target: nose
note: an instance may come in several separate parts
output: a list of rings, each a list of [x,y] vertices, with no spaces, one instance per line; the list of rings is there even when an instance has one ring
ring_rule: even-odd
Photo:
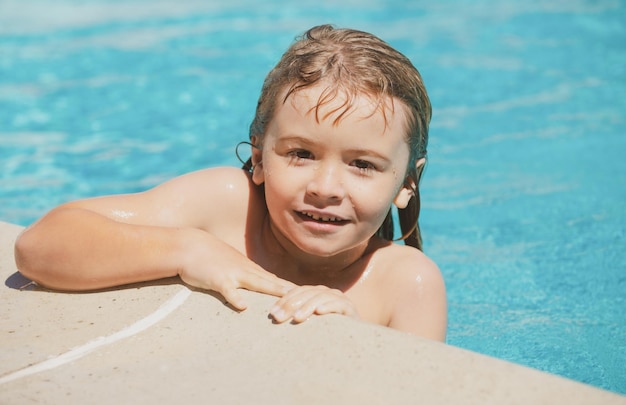
[[[321,163],[314,168],[313,169],[313,174],[307,186],[307,194],[320,201],[328,202],[329,201],[341,201],[345,196],[345,192],[344,183],[339,169],[336,164],[330,163]]]

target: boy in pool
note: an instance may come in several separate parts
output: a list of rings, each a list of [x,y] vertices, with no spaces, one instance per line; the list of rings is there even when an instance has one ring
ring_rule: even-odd
[[[418,186],[425,160],[431,106],[420,75],[407,58],[376,37],[360,31],[322,26],[312,28],[290,47],[265,80],[250,131],[251,157],[242,168],[211,168],[183,175],[142,193],[93,198],[60,205],[24,231],[15,243],[16,265],[25,276],[46,287],[65,290],[89,290],[179,275],[187,285],[220,293],[233,307],[243,311],[247,306],[236,289],[243,288],[280,297],[269,312],[276,322],[302,322],[314,314],[339,313],[443,342],[445,338],[447,318],[444,282],[437,266],[422,253],[418,218],[420,206]],[[397,207],[406,246],[393,243],[392,205]]]

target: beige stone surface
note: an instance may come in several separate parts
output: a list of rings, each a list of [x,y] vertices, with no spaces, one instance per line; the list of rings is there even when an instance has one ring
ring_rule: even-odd
[[[626,398],[606,391],[474,353],[339,316],[316,317],[300,325],[273,325],[267,311],[275,299],[259,294],[244,292],[251,308],[241,313],[234,312],[213,295],[189,290],[176,279],[89,293],[66,293],[49,291],[31,286],[19,289],[29,282],[18,274],[13,261],[13,243],[21,227],[0,222],[0,273],[5,281],[0,292],[0,404],[48,403],[53,404],[167,403],[382,404],[408,403],[451,404],[626,404]]]

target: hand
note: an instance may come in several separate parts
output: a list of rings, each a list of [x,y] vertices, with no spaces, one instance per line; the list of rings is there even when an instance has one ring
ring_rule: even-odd
[[[280,297],[296,286],[292,283],[282,279],[262,268],[233,247],[209,234],[204,234],[201,243],[190,251],[187,263],[179,273],[180,278],[189,285],[203,289],[217,292],[223,296],[226,301],[238,310],[245,310],[247,306],[237,289],[241,288]]]
[[[359,316],[353,304],[344,293],[336,289],[332,289],[322,285],[316,286],[299,286],[292,289],[279,300],[269,312],[276,322],[281,323],[291,319],[295,323],[300,323],[306,320],[312,315],[321,315],[333,313],[359,318]]]

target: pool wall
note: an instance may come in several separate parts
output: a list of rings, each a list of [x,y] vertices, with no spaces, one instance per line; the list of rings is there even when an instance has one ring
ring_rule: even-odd
[[[267,313],[274,299],[260,294],[243,292],[251,307],[239,314],[210,294],[190,291],[176,280],[81,294],[58,293],[35,288],[15,270],[12,255],[13,242],[22,227],[0,222],[0,276],[6,281],[0,292],[0,324],[2,347],[0,351],[0,403],[65,403],[69,404],[152,403],[184,403],[365,404],[402,404],[411,403],[462,404],[626,404],[626,398],[600,389],[389,329],[337,316],[316,317],[300,325],[273,325]]]

